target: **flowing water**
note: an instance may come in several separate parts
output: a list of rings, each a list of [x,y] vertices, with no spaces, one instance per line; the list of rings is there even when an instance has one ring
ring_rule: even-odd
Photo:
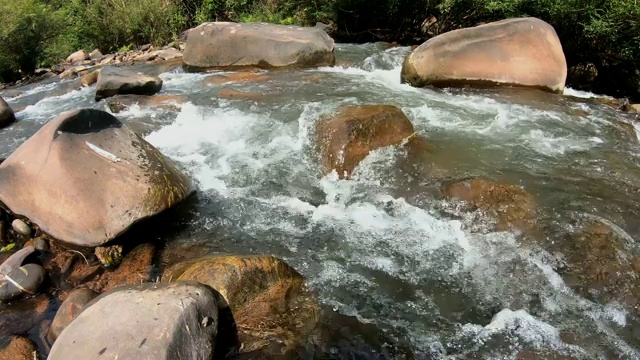
[[[188,101],[169,107],[134,106],[116,115],[189,172],[198,185],[197,198],[180,228],[168,239],[166,260],[219,253],[270,254],[284,259],[305,275],[325,308],[324,330],[311,340],[306,353],[321,358],[515,359],[528,358],[525,352],[565,355],[580,359],[614,358],[640,359],[640,320],[620,303],[597,304],[574,293],[549,263],[548,243],[562,242],[577,217],[605,219],[632,238],[640,236],[640,149],[631,120],[590,98],[591,94],[568,90],[564,96],[522,89],[449,90],[417,89],[400,83],[400,65],[409,48],[387,48],[379,44],[353,45],[337,45],[338,66],[332,68],[270,72],[266,81],[210,85],[203,80],[212,74],[190,74],[176,68],[162,74],[164,94],[185,96]],[[428,162],[410,163],[401,146],[375,150],[358,166],[352,180],[339,180],[335,174],[323,176],[314,148],[314,124],[322,117],[348,104],[393,104],[403,109],[417,130],[436,147]],[[463,212],[459,203],[443,200],[438,193],[442,180],[477,176],[521,186],[535,196],[543,236],[539,242],[524,241],[522,233],[493,231],[492,218],[480,212]],[[107,109],[104,101],[95,103],[93,88],[74,90],[77,80],[27,86],[7,101],[19,111],[17,124],[0,131],[0,157],[8,156],[18,145],[59,112],[84,107]],[[254,100],[229,100],[217,96],[222,87],[264,94]],[[437,179],[425,175],[435,167],[444,175]],[[638,251],[633,241],[630,252]]]

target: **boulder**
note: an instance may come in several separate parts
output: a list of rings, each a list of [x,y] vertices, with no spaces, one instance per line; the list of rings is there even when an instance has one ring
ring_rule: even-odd
[[[553,27],[541,20],[534,18],[514,18],[486,24],[470,28],[455,30],[432,38],[415,49],[405,60],[402,70],[402,79],[413,86],[493,85],[500,84],[535,87],[555,92],[563,92],[567,75],[567,66],[561,44]]]
[[[89,55],[90,60],[97,61],[101,60],[104,56],[103,55],[100,51],[99,49],[94,49]]]
[[[151,281],[154,270],[153,263],[153,259],[156,252],[156,246],[150,243],[146,243],[138,246],[125,256],[120,265],[112,271],[107,271],[103,273],[94,281],[86,285],[98,293],[109,291],[121,285],[135,285]]]
[[[84,109],[64,113],[50,121],[22,145],[0,165],[0,200],[14,213],[27,218],[52,237],[67,244],[86,247],[96,247],[108,242],[122,233],[135,223],[153,216],[179,203],[193,192],[192,184],[175,166],[156,149],[110,114],[95,109]]]
[[[11,108],[5,101],[1,96],[0,99],[0,128],[7,126],[16,121],[15,115],[12,109]]]
[[[325,175],[335,169],[341,178],[349,178],[357,165],[372,151],[378,148],[400,144],[415,133],[413,126],[408,118],[399,108],[389,105],[362,105],[342,107],[336,115],[321,120],[318,124],[316,130],[316,140],[322,161]]]
[[[282,354],[304,341],[317,324],[319,316],[319,306],[316,300],[307,289],[303,278],[297,271],[281,260],[265,256],[219,256],[198,260],[190,264],[176,266],[165,275],[165,279],[191,280],[207,285],[219,292],[223,298],[219,301],[222,308],[229,308],[237,325],[239,341],[242,345],[241,352],[246,353],[259,350],[273,352]]]
[[[190,359],[212,360],[218,324],[218,311],[215,294],[209,287],[193,282],[177,282],[166,284],[149,284],[118,288],[95,299],[61,332],[51,350],[48,359],[53,360],[80,359],[86,360],[119,359],[152,359],[157,360]]]
[[[13,360],[32,360],[37,358],[37,349],[35,345],[29,340],[25,338],[17,336],[12,336],[1,341],[0,342],[0,359]]]
[[[49,296],[42,294],[33,297],[29,297],[19,301],[14,301],[0,307],[0,338],[16,334],[26,334],[41,323],[50,312],[52,306]]]
[[[95,70],[91,72],[90,72],[82,77],[81,80],[81,84],[84,86],[88,86],[92,85],[96,83],[101,70]]]
[[[177,49],[172,47],[171,47],[166,48],[161,50],[155,51],[156,56],[161,59],[164,60],[170,60],[178,58],[181,58],[183,55],[181,51]]]
[[[120,96],[115,96],[106,100],[109,110],[113,113],[118,113],[127,109],[133,105],[137,105],[143,107],[149,107],[158,108],[175,111],[179,109],[179,105],[187,102],[187,97],[180,95],[156,95],[152,96],[134,95],[118,95]]]
[[[90,59],[90,55],[84,50],[80,50],[73,53],[67,57],[66,62],[73,64],[81,63],[82,62]]]
[[[501,231],[515,229],[523,231],[531,230],[535,226],[536,220],[536,205],[533,196],[525,190],[513,185],[496,183],[478,178],[471,178],[447,183],[443,187],[442,192],[446,198],[453,198],[465,201],[474,209],[479,209],[493,215],[497,220],[496,229]]]
[[[160,91],[162,87],[162,81],[159,77],[140,74],[127,69],[110,66],[106,66],[101,70],[97,80],[95,101],[121,94],[153,95]]]
[[[262,68],[296,67],[301,68],[323,66],[330,66],[335,63],[334,50],[334,41],[323,30],[315,28],[257,23],[210,22],[204,23],[189,31],[183,58],[184,63],[188,68],[198,70],[225,67],[258,66]]]
[[[27,264],[12,271],[8,274],[4,276],[0,283],[0,302],[7,302],[23,295],[34,295],[44,280],[46,273],[42,266],[35,264]]]
[[[57,312],[49,329],[47,337],[50,343],[54,343],[60,334],[80,313],[88,303],[99,295],[95,292],[86,288],[80,288],[72,291],[61,305]]]
[[[116,55],[112,54],[108,54],[110,55],[107,55],[102,59],[98,65],[101,66],[107,65],[115,61],[116,57]]]
[[[242,71],[224,75],[213,75],[208,77],[203,80],[204,83],[208,85],[217,85],[231,83],[254,83],[268,81],[271,77],[268,75],[263,73],[259,73],[255,71]]]

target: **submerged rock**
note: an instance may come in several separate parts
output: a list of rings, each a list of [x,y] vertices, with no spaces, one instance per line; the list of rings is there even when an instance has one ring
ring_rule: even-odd
[[[0,301],[4,302],[12,300],[22,295],[34,295],[44,280],[46,273],[42,266],[35,264],[27,264],[12,271],[8,274],[4,276],[0,283]]]
[[[106,66],[100,72],[97,79],[95,101],[121,94],[152,95],[161,90],[163,82],[159,77],[141,74],[132,71],[127,69],[110,66]]]
[[[257,66],[262,68],[331,66],[335,63],[334,50],[334,41],[322,29],[294,26],[289,26],[260,23],[209,22],[204,23],[189,31],[183,58],[184,64],[188,67],[194,69],[203,69],[225,67]]]
[[[0,308],[0,338],[16,334],[25,334],[41,323],[50,308],[50,299],[47,295],[41,294],[34,297],[30,297],[23,300],[12,302]]]
[[[264,94],[252,91],[241,91],[229,88],[222,88],[218,93],[219,97],[228,99],[233,100],[239,100],[260,101],[262,100],[267,96]]]
[[[496,226],[498,230],[502,230],[517,229],[523,231],[531,230],[535,226],[536,220],[536,205],[533,196],[522,188],[513,185],[496,183],[478,178],[471,178],[445,184],[442,189],[445,198],[454,198],[462,200],[474,207],[492,214],[497,218],[498,222]]]
[[[399,144],[416,133],[408,117],[399,108],[390,105],[362,105],[343,107],[338,113],[331,117],[321,120],[318,124],[316,130],[316,140],[323,165],[325,175],[335,169],[341,178],[349,178],[357,165],[372,151],[378,148]]]
[[[13,360],[32,360],[38,358],[36,345],[29,340],[25,338],[17,336],[12,336],[0,341],[0,359]]]
[[[12,109],[11,108],[5,101],[1,96],[0,99],[0,128],[7,126],[16,121],[15,115]]]
[[[212,359],[217,331],[218,307],[216,301],[216,296],[210,288],[194,282],[176,282],[167,284],[150,284],[118,288],[95,299],[62,331],[53,346],[49,355],[49,360],[84,359],[151,359],[158,360],[189,359]]]
[[[27,218],[44,232],[61,241],[78,246],[95,247],[108,242],[125,231],[135,223],[155,215],[179,203],[192,193],[193,189],[189,179],[177,170],[174,165],[157,150],[111,115],[99,110],[86,109],[64,113],[49,122],[22,145],[0,165],[0,200],[15,213]]]
[[[276,258],[264,256],[220,256],[202,259],[186,265],[176,267],[165,275],[165,279],[191,280],[207,285],[216,290],[223,296],[225,304],[220,306],[230,308],[238,330],[242,354],[260,350],[275,354],[282,354],[304,341],[315,327],[319,318],[319,306],[316,300],[307,289],[302,276],[294,269],[284,262]]]
[[[99,295],[95,292],[86,288],[79,288],[81,289],[76,289],[71,292],[61,305],[57,312],[49,329],[47,337],[50,343],[54,343],[60,334],[80,313],[88,303]]]
[[[567,75],[567,66],[561,44],[553,27],[541,20],[534,18],[515,18],[452,31],[432,38],[414,50],[405,60],[402,70],[402,79],[414,86],[444,86],[476,84],[481,85],[504,84],[536,87],[560,93],[564,88]]]
[[[255,71],[242,71],[240,72],[235,72],[230,74],[222,75],[215,75],[207,77],[202,81],[206,84],[211,85],[217,85],[229,83],[246,83],[263,82],[269,80],[270,76],[266,74]]]
[[[117,95],[106,100],[109,110],[113,113],[118,113],[127,109],[134,105],[137,105],[143,107],[151,107],[177,111],[180,104],[187,102],[187,97],[180,95],[155,95],[151,96],[139,95]]]

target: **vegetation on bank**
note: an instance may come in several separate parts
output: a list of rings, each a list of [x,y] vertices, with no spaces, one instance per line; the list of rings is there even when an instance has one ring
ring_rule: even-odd
[[[40,66],[49,66],[59,62],[74,50],[99,48],[103,53],[148,43],[165,44],[179,37],[182,31],[206,21],[262,21],[285,24],[313,25],[318,21],[329,24],[333,36],[339,41],[360,42],[380,40],[414,44],[444,32],[510,17],[533,16],[543,19],[555,27],[562,42],[569,66],[587,62],[595,64],[602,78],[629,93],[640,93],[640,0],[19,0],[0,0],[0,77],[0,81],[12,81]],[[616,89],[605,89],[615,96]]]

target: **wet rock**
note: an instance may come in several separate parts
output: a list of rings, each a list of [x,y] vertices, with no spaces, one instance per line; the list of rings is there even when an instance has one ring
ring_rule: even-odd
[[[96,256],[102,265],[107,268],[116,267],[121,263],[122,259],[122,245],[112,245],[114,246],[102,247],[97,247],[94,252]]]
[[[496,183],[478,178],[470,178],[445,184],[442,189],[445,198],[453,198],[465,201],[474,208],[479,209],[494,215],[498,221],[496,225],[497,230],[502,230],[517,229],[523,231],[531,230],[535,226],[536,220],[536,206],[535,201],[532,195],[519,187],[513,185]]]
[[[0,128],[7,126],[16,121],[15,115],[12,109],[11,108],[5,101],[1,96],[0,99]]]
[[[98,293],[86,288],[79,288],[81,289],[76,289],[71,292],[61,305],[57,312],[49,329],[47,338],[50,343],[54,343],[60,334],[80,313],[88,303],[98,296]]]
[[[193,282],[177,282],[168,284],[150,284],[131,287],[118,288],[95,299],[63,330],[54,344],[49,355],[49,360],[84,359],[152,359],[156,360],[185,359],[212,359],[218,324],[217,304],[214,292],[206,286]]]
[[[557,246],[564,253],[567,264],[567,270],[562,274],[566,284],[585,298],[604,304],[616,301],[627,305],[636,315],[640,315],[640,257],[631,250],[634,241],[620,229],[607,221],[593,220],[582,220],[574,227],[576,231],[567,235],[564,242],[560,242]]]
[[[26,236],[30,236],[32,232],[32,230],[23,220],[19,219],[15,219],[12,223],[12,227],[14,231],[15,231],[19,234]]]
[[[16,334],[25,334],[38,325],[44,318],[50,308],[50,298],[45,295],[38,295],[38,296],[27,298],[23,300],[12,302],[0,308],[0,337],[10,336]]]
[[[94,49],[89,55],[90,60],[97,61],[101,60],[104,56],[103,55],[100,51],[99,49]]]
[[[12,337],[0,341],[0,359],[13,360],[32,360],[38,358],[36,345],[29,340],[25,338],[17,336],[10,336]]]
[[[4,276],[10,273],[21,266],[25,258],[35,251],[35,248],[32,246],[27,246],[13,254],[0,265],[0,280],[2,280]]]
[[[445,86],[474,84],[479,85],[507,84],[536,87],[560,93],[564,89],[567,72],[567,66],[561,44],[553,27],[541,20],[534,18],[515,18],[448,32],[430,39],[412,52],[405,60],[402,70],[402,79],[413,86]]]
[[[162,86],[162,81],[159,77],[141,74],[122,68],[117,68],[112,66],[108,66],[103,68],[98,76],[96,87],[96,93],[95,100],[98,101],[102,99],[121,94],[153,95],[161,90]]]
[[[92,85],[96,83],[99,75],[100,74],[100,70],[97,70],[90,72],[82,77],[81,80],[81,84],[84,86],[88,86]]]
[[[230,83],[244,83],[263,82],[269,80],[271,76],[261,73],[257,73],[254,71],[244,71],[225,75],[215,75],[208,77],[204,79],[204,83],[210,85],[216,85]]]
[[[318,124],[316,130],[316,140],[322,161],[324,173],[329,173],[335,169],[341,178],[349,178],[355,167],[372,151],[378,148],[402,143],[406,139],[414,134],[414,128],[410,121],[400,109],[394,106],[386,105],[364,105],[362,106],[347,106],[343,108],[334,116],[321,120]]]
[[[632,104],[631,103],[629,112],[634,113],[640,113],[640,104]]]
[[[47,241],[41,237],[38,237],[33,239],[33,246],[35,249],[36,250],[43,252],[49,252],[50,249],[49,248]]]
[[[76,64],[90,59],[90,55],[84,50],[80,50],[73,53],[67,57],[66,62],[70,63],[75,65]]]
[[[308,292],[303,278],[297,271],[281,260],[265,256],[221,256],[202,259],[189,264],[175,267],[166,273],[165,279],[191,280],[207,285],[216,290],[222,295],[225,303],[221,307],[229,307],[237,325],[239,336],[239,342],[243,345],[239,352],[248,353],[259,350],[274,354],[282,354],[304,341],[317,324],[319,316],[319,306],[315,298]]]
[[[90,288],[97,292],[105,292],[122,285],[135,285],[151,281],[154,269],[153,264],[153,260],[156,249],[155,245],[148,243],[138,246],[129,253],[115,270],[102,273],[97,279],[87,284]]]
[[[179,105],[187,102],[187,98],[185,96],[177,95],[155,95],[151,96],[137,95],[118,95],[106,100],[109,110],[113,113],[118,113],[125,110],[133,105],[137,105],[143,107],[150,107],[163,109],[173,111],[179,110]]]
[[[0,165],[0,200],[14,212],[27,217],[44,232],[57,240],[77,246],[96,247],[108,242],[128,229],[133,224],[157,214],[179,203],[194,191],[189,179],[177,170],[174,165],[157,150],[111,115],[100,110],[86,109],[64,113],[47,123]]]
[[[44,269],[42,266],[35,264],[27,264],[10,272],[10,273],[4,276],[3,280],[0,281],[0,301],[5,302],[12,300],[23,295],[34,295],[44,280],[46,274]]]
[[[264,99],[265,95],[257,92],[249,91],[241,91],[233,89],[227,88],[222,88],[218,93],[218,97],[234,100],[242,100],[259,101]]]
[[[189,31],[183,58],[185,66],[194,69],[203,69],[225,67],[258,66],[264,68],[287,67],[304,67],[331,66],[335,63],[334,50],[334,41],[322,29],[293,26],[288,26],[260,23],[250,23],[211,22],[204,23]]]

